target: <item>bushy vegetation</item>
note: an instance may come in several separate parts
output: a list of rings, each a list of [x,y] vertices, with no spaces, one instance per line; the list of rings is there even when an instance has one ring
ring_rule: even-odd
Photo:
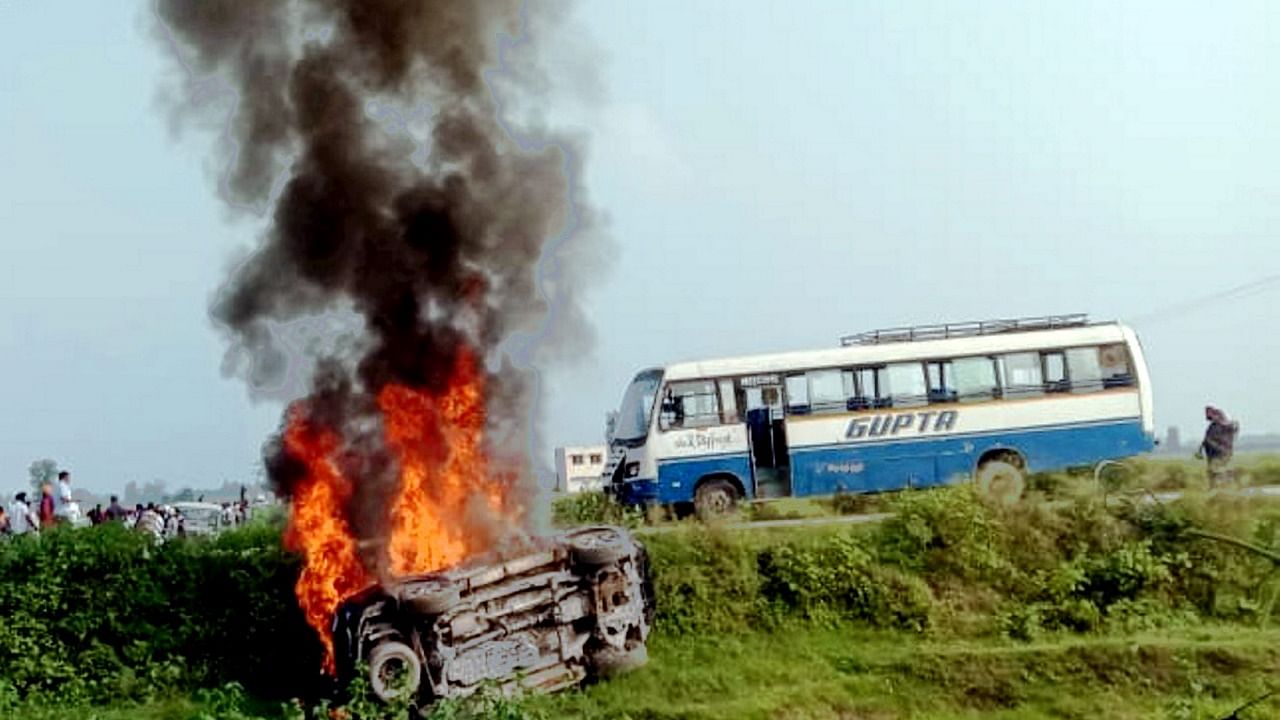
[[[794,619],[858,623],[870,626],[973,636],[1003,635],[1024,640],[1054,631],[1091,632],[1114,627],[1133,630],[1209,620],[1260,623],[1275,614],[1275,588],[1280,581],[1270,561],[1240,548],[1187,533],[1196,527],[1274,548],[1280,532],[1280,507],[1270,500],[1228,496],[1192,498],[1169,505],[1138,502],[1106,505],[1097,494],[1065,503],[1026,503],[1007,508],[986,504],[965,486],[946,490],[903,494],[889,502],[893,514],[878,525],[775,540],[714,528],[690,527],[649,536],[659,598],[659,621],[664,632],[731,632]]]
[[[0,543],[0,664],[0,708],[28,702],[90,703],[144,699],[179,689],[238,681],[258,693],[301,693],[308,691],[319,659],[318,643],[296,609],[292,588],[297,569],[296,559],[281,549],[278,528],[262,525],[206,541],[192,540],[155,545],[148,536],[113,524],[82,530],[57,530]]]
[[[585,491],[556,497],[552,503],[552,521],[555,526],[564,528],[577,526],[606,524],[637,528],[645,519],[644,512],[637,508],[623,506],[608,495],[599,491]]]
[[[1100,469],[1090,468],[1035,474],[1029,480],[1029,490],[1051,497],[1080,495],[1098,490],[1109,493],[1158,492],[1207,489],[1206,469],[1203,461],[1179,457],[1141,457],[1106,463]],[[1231,465],[1232,485],[1244,487],[1249,486],[1280,485],[1280,458],[1269,454],[1246,454],[1236,456]]]
[[[1208,532],[1269,548],[1280,546],[1280,505],[1273,500],[1226,494],[1189,496],[1169,504],[1083,492],[1006,507],[987,504],[967,486],[881,498],[876,504],[891,515],[873,525],[744,530],[690,523],[641,534],[651,554],[658,604],[656,644],[750,637],[762,631],[828,628],[842,632],[889,632],[930,642],[945,640],[1007,642],[1073,634],[1089,636],[1231,624],[1257,627],[1274,618],[1280,581],[1271,561],[1247,549],[1191,532]],[[278,527],[260,525],[207,540],[190,539],[157,546],[146,537],[114,526],[58,532],[0,543],[0,618],[0,715],[32,716],[31,707],[115,704],[201,692],[172,717],[257,717],[264,700],[272,717],[306,718],[300,705],[280,704],[292,697],[308,698],[312,718],[328,714],[328,706],[310,704],[321,692],[317,643],[297,610],[292,589],[298,562],[281,548]],[[585,494],[558,501],[555,519],[566,524],[603,521],[636,525],[640,520],[599,495]],[[534,709],[483,696],[466,703],[445,703],[431,711],[438,718],[527,717]],[[339,715],[355,720],[387,715],[361,700],[358,690]]]

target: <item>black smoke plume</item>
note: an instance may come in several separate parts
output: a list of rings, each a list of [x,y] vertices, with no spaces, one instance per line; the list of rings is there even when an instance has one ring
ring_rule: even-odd
[[[549,241],[571,231],[576,245],[591,235],[584,208],[577,203],[575,156],[561,139],[526,130],[519,143],[506,130],[489,76],[500,70],[502,45],[527,44],[528,17],[514,0],[158,0],[158,12],[168,43],[196,78],[220,78],[236,92],[227,149],[235,155],[221,191],[232,207],[270,207],[270,222],[259,246],[216,293],[210,313],[230,338],[230,365],[256,387],[269,386],[296,364],[280,341],[280,327],[320,317],[346,318],[343,336],[309,361],[308,412],[342,433],[357,487],[351,519],[361,537],[377,536],[394,469],[377,432],[373,398],[389,382],[438,392],[463,349],[474,349],[485,364],[490,450],[516,466],[512,495],[526,494],[531,485],[527,444],[530,380],[502,351],[513,337],[546,334],[541,325],[552,302],[558,315],[553,343],[583,337],[567,282],[540,289],[534,268]],[[419,139],[390,131],[372,108],[425,117],[426,130]],[[269,442],[267,469],[278,490],[288,496],[297,467]],[[543,292],[561,293],[550,302]]]

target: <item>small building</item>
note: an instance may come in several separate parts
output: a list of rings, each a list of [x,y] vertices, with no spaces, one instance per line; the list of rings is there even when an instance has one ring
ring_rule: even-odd
[[[555,448],[556,492],[575,493],[587,490],[600,490],[603,486],[601,475],[605,466],[607,451],[605,445],[592,445],[588,446],[565,446]]]

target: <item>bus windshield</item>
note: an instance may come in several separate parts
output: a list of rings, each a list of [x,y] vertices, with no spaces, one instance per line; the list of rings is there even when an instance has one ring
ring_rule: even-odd
[[[638,374],[627,389],[622,400],[613,434],[614,439],[622,441],[634,441],[642,438],[647,434],[651,411],[662,376],[662,370],[648,370]]]

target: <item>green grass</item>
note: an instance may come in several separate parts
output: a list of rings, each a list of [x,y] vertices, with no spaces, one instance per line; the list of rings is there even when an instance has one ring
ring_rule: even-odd
[[[1094,637],[1067,636],[1029,644],[989,641],[939,641],[904,633],[870,633],[853,629],[799,627],[735,637],[655,638],[651,667],[614,681],[564,695],[530,700],[527,706],[554,718],[678,718],[716,720],[764,718],[1135,718],[1201,717],[1214,712],[1223,714],[1264,689],[1280,670],[1280,631],[1258,632],[1227,627],[1149,635]],[[1255,713],[1254,717],[1274,717],[1279,707]]]
[[[1059,636],[1027,644],[986,640],[941,640],[910,633],[877,633],[855,628],[799,625],[774,631],[715,637],[653,637],[651,664],[635,673],[577,691],[526,699],[518,705],[531,718],[614,718],[626,720],[752,720],[841,718],[947,720],[967,718],[1035,720],[1039,718],[1114,718],[1118,720],[1221,717],[1280,677],[1280,630],[1256,631],[1231,626],[1118,636]],[[190,700],[175,698],[138,706],[101,710],[28,711],[8,717],[47,720],[91,718],[97,720],[177,720],[218,717],[280,719],[283,714],[261,708],[225,716]],[[1252,710],[1245,718],[1280,718],[1280,705],[1272,703]]]

